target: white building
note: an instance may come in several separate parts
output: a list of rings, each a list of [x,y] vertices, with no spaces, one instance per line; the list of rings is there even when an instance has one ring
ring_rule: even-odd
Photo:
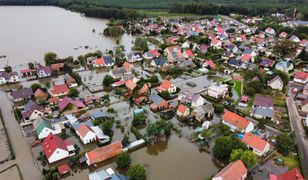
[[[219,84],[213,83],[215,84],[213,84],[209,87],[208,87],[207,91],[207,95],[208,95],[215,98],[223,98],[227,95],[228,91],[228,89],[227,85]]]

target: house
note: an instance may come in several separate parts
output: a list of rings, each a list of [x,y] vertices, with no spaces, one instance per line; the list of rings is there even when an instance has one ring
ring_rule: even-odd
[[[143,58],[148,59],[146,60],[150,60],[154,58],[155,57],[159,57],[160,55],[160,54],[157,49],[152,49],[150,50],[149,50],[143,54]]]
[[[62,165],[57,167],[57,169],[59,173],[59,175],[64,175],[70,172],[70,168],[68,164],[64,164]]]
[[[61,85],[56,85],[51,88],[50,93],[52,97],[58,97],[67,95],[69,91],[69,89],[66,84],[59,84]]]
[[[248,149],[252,151],[259,156],[263,156],[264,155],[268,152],[270,148],[270,144],[266,141],[257,136],[257,135],[249,133],[245,133],[243,138],[240,140],[247,145]]]
[[[167,47],[164,51],[167,55],[167,58],[168,62],[172,63],[181,59],[182,57],[184,60],[184,56],[179,45],[175,45],[177,46],[171,46]]]
[[[38,78],[43,78],[52,76],[51,75],[52,71],[51,67],[47,66],[40,66],[35,70],[37,70],[37,74]]]
[[[60,134],[62,132],[60,126],[56,126],[52,125],[49,121],[44,119],[45,118],[40,118],[36,120],[33,123],[34,128],[36,136],[41,140],[42,139],[46,138],[50,133],[55,134],[53,135]]]
[[[306,84],[308,81],[308,73],[304,72],[295,72],[294,77],[294,82],[303,83],[301,84]]]
[[[106,67],[110,67],[114,66],[115,62],[115,59],[110,55],[105,55],[101,58],[103,58],[105,68]]]
[[[216,64],[211,60],[207,60],[203,63],[202,67],[206,68],[215,69],[216,68]]]
[[[88,166],[99,163],[103,161],[116,156],[122,153],[123,151],[123,147],[121,141],[118,141],[113,143],[96,149],[88,152],[86,152],[85,156],[87,160],[86,161],[86,162]]]
[[[133,71],[134,67],[133,65],[126,61],[125,61],[122,66],[123,67],[125,68],[127,72]]]
[[[300,43],[301,41],[297,36],[293,35],[288,39],[291,41],[296,43]]]
[[[11,94],[13,98],[13,101],[16,102],[22,101],[24,100],[28,100],[32,98],[34,94],[32,90],[32,88],[25,88],[15,91],[14,90]]]
[[[280,38],[284,39],[288,37],[288,33],[284,32],[282,32],[279,34],[279,38]]]
[[[68,140],[64,140],[60,137],[51,133],[43,140],[43,141],[41,144],[43,151],[49,163],[53,163],[55,162],[69,157],[75,155],[75,149],[71,142],[67,139]]]
[[[248,106],[249,96],[243,95],[240,100],[239,104],[237,105],[240,107],[247,107]]]
[[[272,60],[266,59],[264,59],[260,62],[259,67],[266,68],[270,68],[274,65],[274,61]]]
[[[238,69],[241,68],[245,69],[246,67],[245,63],[240,59],[236,59],[234,58],[230,60],[229,59],[228,64],[229,66],[234,67]]]
[[[100,127],[96,126],[93,125],[91,121],[86,121],[82,123],[77,123],[73,125],[73,127],[76,133],[80,139],[83,143],[83,144],[87,144],[89,143],[98,141],[102,143],[105,143],[110,141],[110,137],[104,134]]]
[[[212,179],[213,180],[242,180],[246,179],[247,175],[247,169],[241,160],[236,160],[238,161],[232,162],[230,163],[215,175]]]
[[[193,107],[197,107],[202,106],[205,102],[204,98],[202,97],[198,94],[194,93],[189,90],[183,90],[185,91],[181,91],[178,96],[178,100],[185,104],[190,106]]]
[[[282,80],[279,76],[274,77],[272,80],[271,80],[267,82],[268,86],[272,88],[273,89],[280,90],[280,92],[283,88],[284,84]]]
[[[78,84],[75,79],[68,74],[66,74],[64,78],[66,85],[70,88],[77,87],[78,85]]]
[[[23,120],[27,122],[28,121],[32,121],[37,119],[43,116],[44,114],[44,107],[39,105],[32,101],[28,101],[28,102],[25,106],[25,110],[21,112],[21,113]]]
[[[104,67],[105,66],[105,62],[104,62],[103,58],[96,58],[93,62],[92,60],[93,67],[97,68]]]
[[[266,97],[261,95],[256,95],[254,99],[253,105],[251,111],[251,116],[253,116],[256,118],[260,119],[264,119],[273,120],[274,116],[274,100],[271,98]]]
[[[127,56],[127,61],[131,63],[141,61],[143,60],[142,54],[138,53],[129,53]]]
[[[305,179],[301,173],[300,173],[299,169],[295,167],[295,168],[292,169],[284,173],[276,175],[272,174],[269,175],[270,180],[305,180]]]
[[[168,62],[166,57],[161,56],[157,58],[153,58],[151,62],[151,66],[158,67],[158,68],[163,67],[169,64],[168,63]]]
[[[137,84],[131,80],[128,80],[125,84],[126,87],[131,91],[133,91],[137,86]]]
[[[34,96],[37,102],[45,102],[46,101],[48,97],[48,93],[40,89],[37,89],[34,94]]]
[[[208,87],[207,91],[207,95],[211,97],[218,98],[225,98],[223,97],[227,96],[228,92],[228,88],[227,85],[215,83],[213,84],[209,87]]]
[[[68,111],[77,111],[86,107],[83,103],[84,102],[82,102],[78,100],[74,100],[66,96],[64,98],[59,100],[59,110],[62,112],[67,110]]]
[[[100,111],[96,111],[98,112],[94,112],[90,115],[93,120],[102,119],[108,118],[109,116],[106,112]]]
[[[167,109],[169,104],[168,103],[167,101],[162,98],[158,95],[156,94],[152,94],[150,97],[150,101],[153,103],[150,105],[151,110],[154,111],[159,111],[165,109]]]
[[[288,72],[291,71],[294,67],[292,63],[288,61],[282,61],[278,62],[275,66],[275,69],[286,73],[290,73]]]
[[[163,80],[163,82],[156,88],[159,93],[161,93],[165,91],[168,91],[170,93],[175,93],[177,91],[177,87],[169,81],[167,80]]]
[[[207,104],[200,106],[193,110],[192,115],[193,116],[194,116],[197,121],[202,122],[206,117],[208,118],[212,116],[213,116],[214,112],[214,108],[211,103],[207,103]]]
[[[189,108],[182,104],[180,104],[177,109],[177,115],[181,117],[185,117],[189,115],[190,113],[190,112]]]
[[[0,76],[0,85],[10,83],[16,83],[20,81],[18,75],[18,73],[16,72],[12,72],[8,73],[1,73]]]
[[[100,103],[101,101],[102,100],[98,97],[94,96],[88,96],[90,97],[86,97],[83,102],[85,102],[83,103],[87,106],[94,104]]]
[[[219,39],[215,38],[211,40],[210,46],[217,49],[221,49],[222,43]]]
[[[242,133],[246,132],[250,132],[254,130],[254,124],[252,122],[245,118],[241,116],[230,111],[226,111],[223,116],[222,123],[228,126],[231,130],[233,132],[237,130],[241,132]]]
[[[274,36],[276,33],[274,29],[270,27],[267,27],[265,30],[265,32],[267,35]]]
[[[132,74],[132,71],[128,71],[125,67],[119,67],[121,68],[116,68],[112,69],[109,71],[109,75],[113,77],[114,79],[118,79],[124,76]]]
[[[24,69],[20,70],[20,72],[23,78],[24,77],[30,77],[35,75],[36,74],[36,70],[32,69]]]
[[[64,67],[64,63],[58,63],[54,64],[51,64],[51,68],[52,72],[58,72],[62,71]]]
[[[144,84],[141,89],[140,88],[138,92],[140,96],[141,95],[145,95],[149,93],[150,89],[149,90],[149,85],[148,84]]]

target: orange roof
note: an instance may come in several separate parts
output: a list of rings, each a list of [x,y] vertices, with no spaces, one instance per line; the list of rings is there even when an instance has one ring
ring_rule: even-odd
[[[88,152],[87,151],[86,156],[88,160],[90,165],[101,162],[105,160],[116,156],[122,153],[123,149],[123,147],[121,141],[118,141],[113,143],[96,149]]]
[[[85,125],[86,124],[81,124],[78,129],[77,131],[78,131],[81,137],[85,137],[86,136],[88,132],[92,131],[89,126]]]
[[[243,117],[238,115],[239,114],[232,113],[234,112],[227,111],[223,116],[224,121],[225,121],[240,129],[245,130],[249,124],[250,122],[250,121]]]
[[[178,111],[181,113],[185,113],[185,112],[187,108],[185,105],[181,104],[178,106],[177,112]]]
[[[241,59],[242,59],[242,61],[246,62],[250,60],[252,56],[248,54],[244,54]]]
[[[224,180],[238,180],[242,179],[242,175],[243,177],[246,173],[247,175],[247,170],[245,166],[241,160],[238,160],[229,164],[213,177],[215,178],[220,177]]]
[[[243,139],[242,137],[242,142],[246,144],[251,147],[252,147],[261,151],[263,151],[266,146],[268,142],[262,139],[256,135],[249,133],[245,133]]]
[[[47,93],[46,93],[42,90],[41,89],[37,89],[34,94],[35,97],[47,97],[48,96]]]
[[[133,80],[128,80],[125,85],[126,85],[126,87],[132,91],[133,90],[134,90],[137,85],[137,84],[132,81]]]
[[[95,60],[95,64],[100,65],[104,64],[104,62],[103,58],[99,58]]]
[[[143,94],[148,92],[149,88],[147,84],[144,84],[143,86],[139,91],[140,94]]]
[[[58,71],[62,68],[64,67],[64,63],[58,63],[56,64],[51,64],[51,68],[53,71],[57,70]]]
[[[47,100],[49,101],[47,102],[52,103],[58,103],[59,99],[58,97],[53,97]]]
[[[122,66],[123,67],[127,70],[129,70],[130,71],[133,66],[133,65],[129,63],[126,61],[125,61]]]
[[[172,84],[171,82],[167,80],[163,80],[163,81],[159,87],[160,89],[164,90],[168,90]]]

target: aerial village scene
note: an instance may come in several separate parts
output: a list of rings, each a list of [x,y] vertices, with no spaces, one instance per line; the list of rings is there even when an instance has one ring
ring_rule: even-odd
[[[61,57],[55,52],[45,52],[44,58],[36,62],[30,61],[21,66],[10,66],[10,62],[0,69],[1,145],[1,168],[17,165],[16,174],[3,175],[1,179],[74,179],[107,180],[179,179],[191,180],[208,179],[219,180],[238,179],[303,180],[308,170],[308,116],[308,65],[308,42],[307,37],[291,30],[301,25],[278,13],[267,17],[253,17],[236,15],[201,18],[167,17],[144,18],[136,21],[109,20],[107,29],[88,29],[94,33],[111,34],[112,28],[117,27],[122,35],[132,34],[131,46],[127,47],[117,40],[114,47],[110,49],[94,49],[87,53],[78,56]],[[281,28],[268,26],[260,27],[267,19],[279,21]],[[18,139],[19,147],[14,146],[14,139]],[[6,62],[7,57],[3,54],[1,61]],[[23,165],[28,171],[23,173]],[[27,152],[21,156],[20,151]]]

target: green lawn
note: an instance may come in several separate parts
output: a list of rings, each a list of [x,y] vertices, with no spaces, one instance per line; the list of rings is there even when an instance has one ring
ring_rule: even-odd
[[[238,80],[232,82],[234,82],[234,88],[235,90],[239,96],[240,97],[241,97],[242,93],[241,89],[242,91],[242,81]]]

